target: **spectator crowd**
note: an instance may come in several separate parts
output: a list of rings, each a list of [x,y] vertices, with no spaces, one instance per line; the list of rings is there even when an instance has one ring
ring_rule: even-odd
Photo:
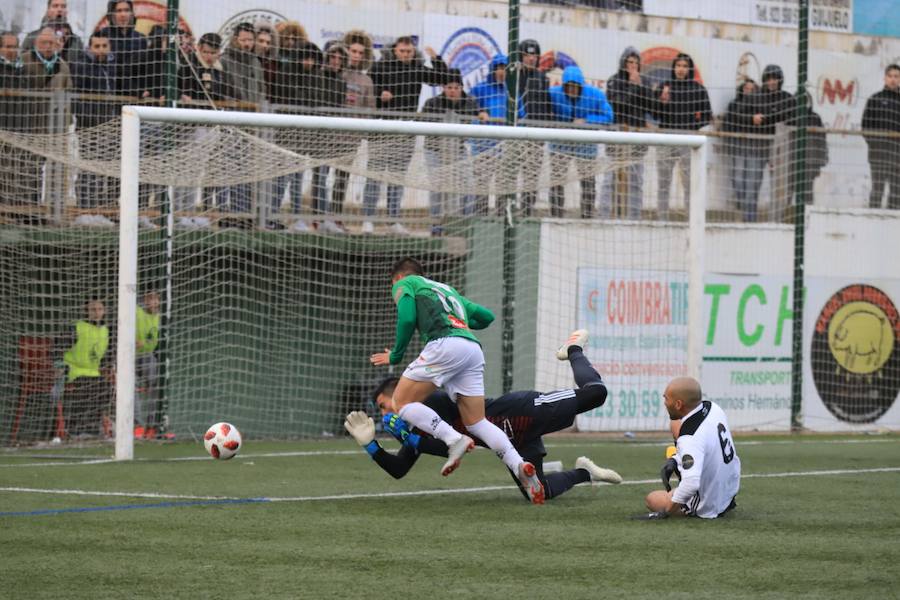
[[[783,70],[777,65],[766,66],[759,82],[744,77],[723,115],[713,116],[708,91],[695,75],[694,58],[681,52],[672,61],[670,71],[661,81],[652,82],[643,72],[640,51],[627,47],[603,89],[591,83],[578,66],[567,66],[554,86],[540,66],[541,48],[539,40],[521,40],[515,57],[493,56],[485,79],[467,90],[461,72],[448,66],[430,46],[420,50],[414,37],[402,36],[377,53],[371,34],[355,29],[319,48],[299,22],[240,22],[223,36],[209,31],[195,39],[189,31],[178,30],[175,98],[181,106],[403,119],[420,118],[460,123],[503,123],[507,121],[508,76],[515,69],[518,114],[510,116],[522,126],[599,127],[638,130],[653,126],[665,131],[692,132],[717,127],[727,161],[732,202],[745,222],[758,221],[760,191],[766,170],[772,168],[777,126],[789,127],[789,157],[800,151],[798,126],[810,128],[803,148],[805,168],[790,171],[789,195],[799,194],[801,202],[813,202],[813,183],[829,160],[822,119],[813,111],[811,98],[785,92]],[[154,26],[147,35],[137,32],[133,1],[109,0],[105,24],[82,41],[68,24],[66,0],[49,0],[40,26],[23,37],[9,31],[0,33],[0,129],[33,133],[58,133],[71,127],[77,132],[114,120],[124,102],[162,102],[168,95],[168,37],[162,24]],[[580,188],[579,215],[637,219],[642,216],[648,147],[552,143],[543,148],[535,144],[500,146],[493,142],[434,138],[424,144],[425,165],[432,170],[457,162],[471,165],[471,173],[458,173],[487,191],[493,177],[521,178],[525,189],[533,190],[546,167],[558,182],[574,167]],[[267,209],[271,227],[283,227],[277,217],[286,196],[292,213],[313,216],[313,225],[299,218],[290,226],[303,232],[314,226],[330,234],[347,232],[342,219],[350,174],[325,165],[310,170],[311,202],[304,208],[304,171],[257,184],[205,188],[198,197],[190,190],[175,190],[176,209],[187,210],[197,203],[226,212],[249,213],[255,201]],[[870,207],[900,208],[900,66],[892,64],[885,69],[884,88],[867,100],[863,117],[872,181]],[[0,155],[0,205],[35,205],[50,187],[43,158],[11,148]],[[680,181],[685,205],[690,201],[690,152],[684,148],[656,152],[656,217],[668,219],[673,188]],[[404,187],[372,177],[366,180],[361,203],[362,233],[371,233],[383,187],[392,233],[408,234],[400,218]],[[429,196],[434,235],[441,235],[440,217],[453,211],[468,215],[491,215],[489,195],[458,196],[434,191]],[[79,207],[114,206],[119,195],[116,180],[86,172],[79,175],[76,192]],[[276,134],[274,142],[304,155],[322,158],[325,151],[351,155],[360,148],[363,135],[338,135],[328,149],[299,135]],[[415,151],[414,144],[398,145],[388,153],[369,153],[368,174],[407,169]],[[493,210],[532,216],[537,196],[532,190],[515,197],[495,197]],[[556,184],[549,192],[550,215],[566,215],[564,187]],[[617,167],[604,174],[598,187],[593,163],[602,154]],[[440,86],[442,92],[419,106],[423,86]],[[80,158],[94,159],[99,149],[83,143]],[[62,109],[56,100],[61,92],[72,100]],[[640,3],[616,2],[617,8],[636,9]],[[158,190],[143,186],[142,202]]]

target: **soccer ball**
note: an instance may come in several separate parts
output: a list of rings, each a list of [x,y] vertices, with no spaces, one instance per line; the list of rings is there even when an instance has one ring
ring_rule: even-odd
[[[230,424],[225,422],[221,422],[215,424],[208,429],[204,436],[204,444],[206,449],[213,458],[223,460],[231,459],[239,452],[242,442],[241,435],[237,428]]]

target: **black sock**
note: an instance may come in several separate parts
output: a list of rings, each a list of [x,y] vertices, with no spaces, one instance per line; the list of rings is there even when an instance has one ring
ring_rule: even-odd
[[[579,388],[594,385],[602,384],[602,380],[600,375],[593,367],[585,356],[581,347],[577,346],[570,346],[568,350],[568,356],[573,372],[576,384]]]
[[[552,473],[545,476],[545,497],[548,499],[557,497],[568,491],[574,486],[580,483],[585,483],[590,481],[590,475],[585,469],[574,469],[572,470]]]

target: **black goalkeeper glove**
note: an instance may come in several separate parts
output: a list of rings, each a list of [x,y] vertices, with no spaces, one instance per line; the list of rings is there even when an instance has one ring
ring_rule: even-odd
[[[680,479],[681,478],[675,458],[669,458],[663,466],[660,473],[663,484],[667,492],[671,490],[670,479],[674,473]]]

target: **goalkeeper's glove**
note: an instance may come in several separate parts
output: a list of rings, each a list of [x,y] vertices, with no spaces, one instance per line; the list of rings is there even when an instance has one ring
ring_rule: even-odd
[[[364,412],[360,411],[353,411],[346,416],[344,424],[345,429],[353,436],[359,445],[364,447],[372,457],[380,447],[374,439],[375,433],[375,428],[373,419]]]
[[[680,480],[680,473],[675,458],[669,458],[663,466],[660,473],[663,484],[667,492],[672,490],[672,488],[669,481],[673,474],[676,474]]]
[[[421,439],[419,435],[411,432],[408,425],[398,414],[392,413],[388,413],[383,416],[383,428],[390,433],[399,441],[404,445],[417,450]]]

